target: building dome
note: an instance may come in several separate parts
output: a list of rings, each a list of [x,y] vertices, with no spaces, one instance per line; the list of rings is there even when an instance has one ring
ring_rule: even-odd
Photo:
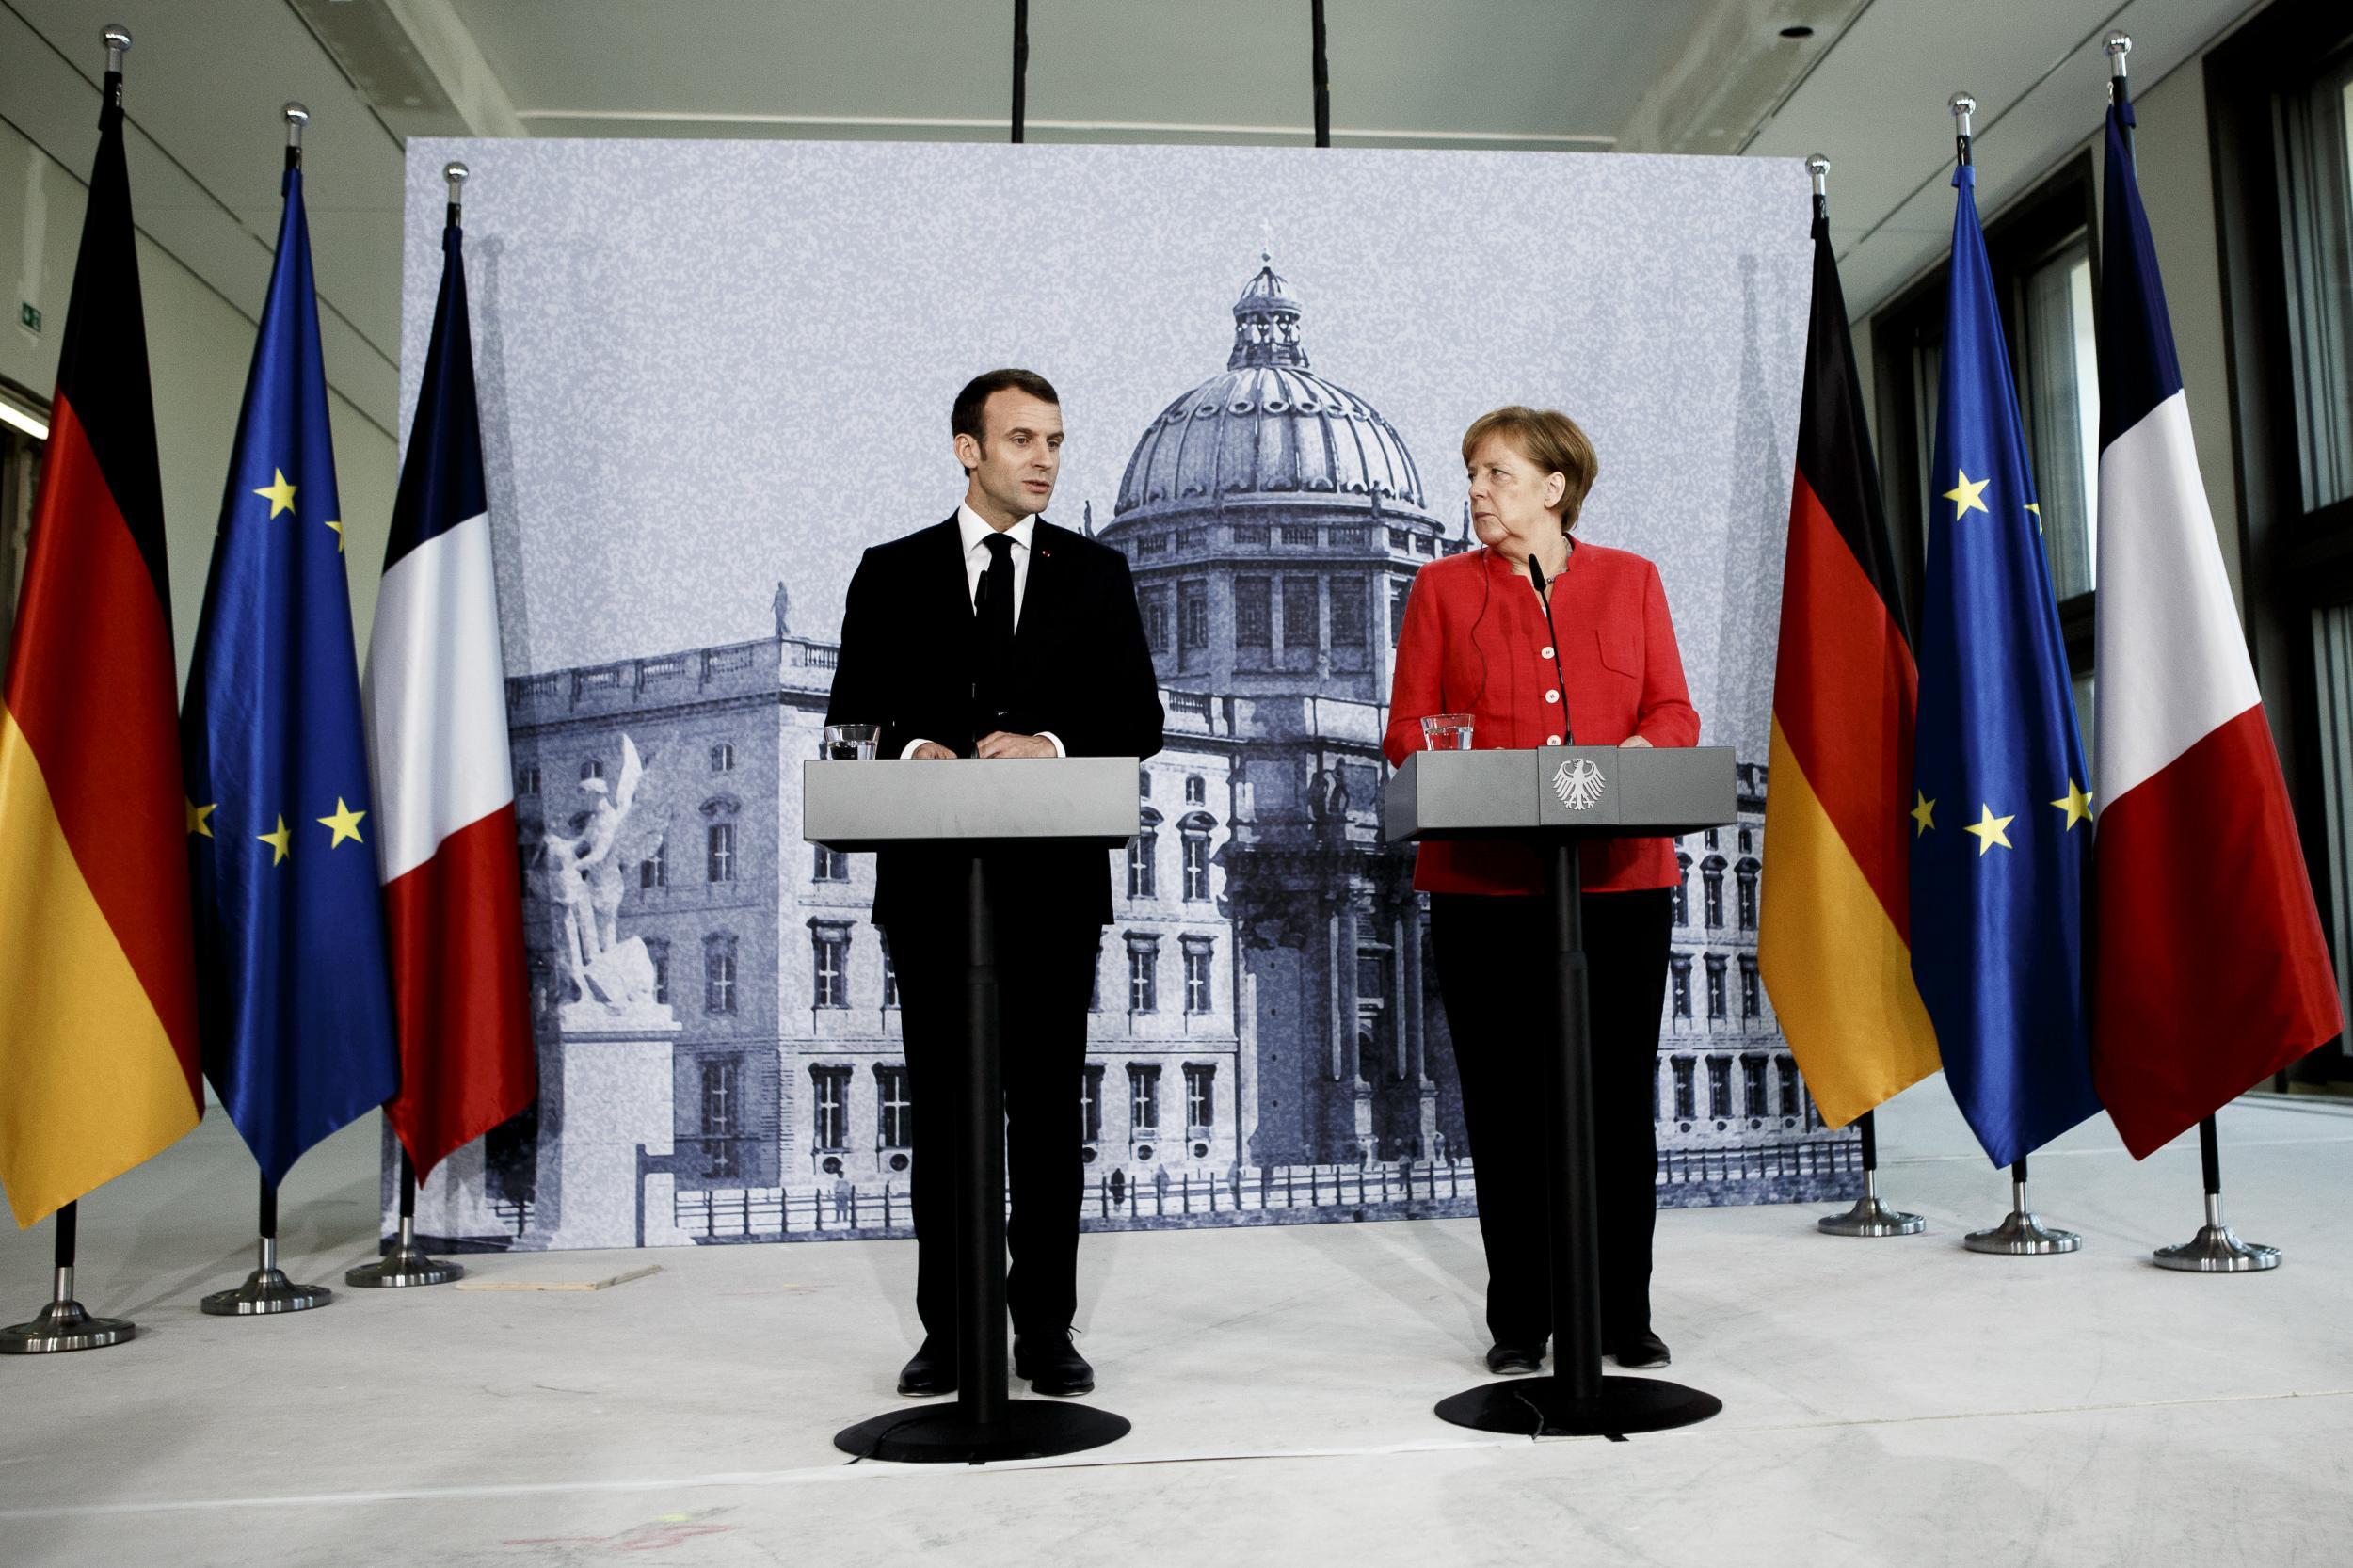
[[[1144,521],[1170,513],[1194,514],[1261,504],[1338,510],[1371,518],[1430,523],[1418,472],[1399,433],[1378,410],[1351,392],[1312,373],[1300,333],[1302,301],[1263,254],[1262,264],[1234,304],[1235,337],[1226,370],[1178,396],[1157,417],[1136,445],[1118,491],[1113,523]]]

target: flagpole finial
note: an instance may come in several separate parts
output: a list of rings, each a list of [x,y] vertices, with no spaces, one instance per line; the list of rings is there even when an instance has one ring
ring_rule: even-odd
[[[2133,47],[2133,40],[2128,34],[2118,31],[2109,33],[2104,42],[2104,50],[2109,58],[2111,78],[2121,78],[2127,74],[2127,57]]]
[[[1956,141],[1958,161],[1964,167],[1972,162],[1972,145],[1974,135],[1974,115],[1978,104],[1974,96],[1965,90],[1951,95],[1947,105],[1956,121]]]
[[[1814,195],[1817,198],[1826,198],[1827,186],[1827,177],[1833,166],[1830,157],[1817,152],[1805,158],[1805,166],[1811,178]]]
[[[446,183],[447,200],[445,221],[451,227],[457,226],[461,215],[464,184],[470,174],[465,163],[454,161],[445,165],[442,173]]]
[[[106,25],[102,35],[106,53],[105,72],[118,74],[121,72],[124,54],[132,47],[133,36],[130,30],[118,24]]]
[[[287,102],[282,108],[282,115],[287,126],[287,138],[285,147],[284,168],[290,172],[300,168],[302,157],[302,135],[311,112],[299,102]]]

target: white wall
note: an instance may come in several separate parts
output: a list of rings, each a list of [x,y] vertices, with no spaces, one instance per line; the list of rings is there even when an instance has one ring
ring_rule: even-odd
[[[142,233],[138,260],[148,337],[179,660],[184,680],[201,604],[227,465],[256,327],[252,320]],[[52,394],[86,201],[85,168],[67,168],[0,120],[0,264],[13,284],[0,333],[0,374],[46,398]],[[330,411],[357,632],[363,642],[373,605],[396,479],[396,446],[391,435],[365,418],[340,393],[330,392]],[[18,300],[33,302],[46,319],[38,338],[14,322]],[[331,213],[312,213],[313,230],[334,220]],[[93,101],[88,152],[95,153],[96,105]],[[266,271],[268,256],[257,248],[254,265]],[[131,192],[136,219],[141,192]]]

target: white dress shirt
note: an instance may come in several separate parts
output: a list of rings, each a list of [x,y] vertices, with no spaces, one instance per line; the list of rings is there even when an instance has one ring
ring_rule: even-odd
[[[984,541],[998,531],[964,503],[959,504],[957,518],[968,585],[968,598],[976,603],[980,586],[991,557]],[[1013,578],[1014,624],[1017,631],[1024,602],[1036,515],[1026,516],[1004,532],[1014,544],[1009,553]],[[1058,736],[1041,730],[1040,737],[1052,743],[1057,758],[1067,754]],[[904,760],[926,741],[920,737],[910,741],[900,755]]]

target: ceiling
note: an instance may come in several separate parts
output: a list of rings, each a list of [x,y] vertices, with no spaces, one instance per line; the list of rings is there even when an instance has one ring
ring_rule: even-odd
[[[120,21],[137,39],[125,72],[133,183],[141,228],[247,314],[257,315],[278,218],[281,102],[298,98],[312,109],[304,165],[331,379],[371,420],[396,428],[402,139],[409,135],[996,139],[1007,134],[1012,0],[0,0],[0,116],[77,177],[88,168],[103,24]],[[1850,308],[1863,313],[1939,256],[1951,223],[1949,92],[1977,95],[1980,203],[1993,212],[2096,130],[2105,97],[2101,37],[2118,26],[2135,34],[2134,77],[2144,89],[2256,7],[2245,0],[1327,0],[1335,145],[1830,155],[1833,224]],[[1035,141],[1309,142],[1309,0],[1031,0],[1027,135]]]

